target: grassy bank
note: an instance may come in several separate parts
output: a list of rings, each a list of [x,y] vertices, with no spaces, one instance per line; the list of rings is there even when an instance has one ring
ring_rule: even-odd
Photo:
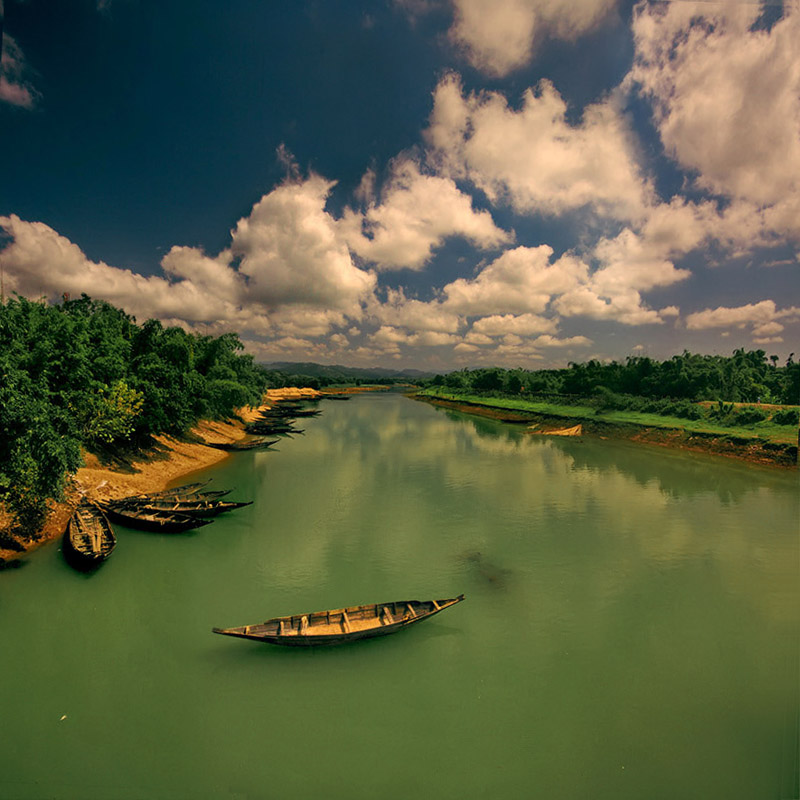
[[[568,405],[544,400],[484,396],[449,392],[437,387],[432,387],[417,393],[417,398],[461,408],[466,411],[490,411],[490,416],[509,422],[523,422],[556,421],[574,424],[580,422],[588,434],[615,435],[630,439],[717,453],[763,463],[774,463],[782,465],[797,465],[798,426],[777,424],[769,418],[749,425],[722,425],[709,418],[688,419],[634,411],[599,409],[591,405],[572,404]]]

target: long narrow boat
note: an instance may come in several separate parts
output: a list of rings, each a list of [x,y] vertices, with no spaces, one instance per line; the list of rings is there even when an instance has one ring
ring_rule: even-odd
[[[200,518],[196,516],[168,511],[138,509],[134,507],[118,508],[104,503],[102,507],[109,518],[129,527],[149,531],[171,533],[182,532],[209,524],[214,520]]]
[[[334,645],[361,639],[390,634],[431,617],[465,599],[463,594],[455,598],[425,601],[408,600],[366,605],[274,618],[258,624],[229,628],[212,628],[215,633],[279,645],[298,646]]]
[[[253,434],[267,436],[279,436],[305,433],[302,429],[296,429],[289,425],[274,425],[267,423],[252,423],[245,428],[247,432]]]
[[[274,408],[259,414],[259,419],[266,420],[279,420],[288,419],[296,417],[311,417],[320,415],[322,412],[318,409],[290,409]]]
[[[111,504],[117,504],[122,502],[131,503],[145,503],[149,501],[177,503],[187,501],[214,500],[221,498],[233,491],[228,489],[226,490],[218,490],[203,492],[197,492],[166,494],[145,494],[129,495],[118,500],[108,501]]]
[[[124,512],[128,511],[143,512],[165,512],[188,515],[196,517],[211,517],[249,505],[253,502],[234,502],[218,500],[187,500],[176,502],[149,498],[144,500],[130,499],[110,502],[108,505],[115,510]]]
[[[125,501],[142,502],[149,500],[153,500],[161,502],[171,502],[173,503],[187,501],[215,500],[230,494],[231,489],[199,492],[178,492],[166,494],[161,493],[157,494],[141,494],[128,496],[120,499]]]
[[[109,557],[116,544],[116,537],[106,516],[101,509],[92,503],[84,500],[76,509],[69,521],[63,542],[63,555],[76,568],[86,570],[96,568]]]
[[[255,449],[266,449],[277,443],[279,439],[270,439],[266,436],[263,436],[245,441],[236,441],[228,443],[219,443],[205,442],[207,446],[226,451],[241,451]]]
[[[161,497],[176,494],[195,494],[210,482],[210,479],[205,481],[197,482],[167,489],[157,492],[148,493],[148,496],[155,497]]]

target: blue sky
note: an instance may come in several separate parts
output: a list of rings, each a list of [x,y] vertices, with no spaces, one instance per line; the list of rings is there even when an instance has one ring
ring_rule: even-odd
[[[258,359],[444,369],[492,364],[537,368],[641,354],[663,359],[683,350],[728,354],[738,347],[763,349],[782,358],[800,349],[800,10],[796,0],[782,5],[727,2],[623,2],[616,0],[419,0],[272,3],[256,0],[144,3],[137,0],[5,0],[0,88],[0,243],[4,290],[32,297],[88,294],[114,302],[135,315],[214,334],[235,329]]]

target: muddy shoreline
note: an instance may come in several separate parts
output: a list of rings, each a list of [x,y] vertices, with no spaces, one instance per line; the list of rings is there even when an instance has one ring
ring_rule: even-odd
[[[567,420],[581,423],[584,435],[610,439],[615,438],[700,453],[707,453],[757,464],[785,468],[797,468],[797,446],[783,446],[760,440],[721,435],[701,433],[678,429],[668,429],[613,423],[601,420],[592,420],[513,411],[500,408],[408,394],[413,399],[465,413],[521,425],[539,424],[556,428],[563,427]]]

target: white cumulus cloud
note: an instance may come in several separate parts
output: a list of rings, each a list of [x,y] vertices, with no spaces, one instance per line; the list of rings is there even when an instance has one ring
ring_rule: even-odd
[[[512,236],[495,225],[488,211],[474,209],[471,196],[461,192],[450,178],[422,173],[417,163],[411,158],[398,158],[393,165],[391,177],[383,188],[379,202],[374,197],[374,173],[367,171],[358,190],[359,197],[371,199],[364,214],[348,209],[340,223],[346,242],[355,253],[381,270],[398,269],[421,270],[439,246],[449,237],[460,236],[482,249],[494,248],[511,242]]]
[[[430,149],[430,159],[444,175],[471,180],[494,203],[507,201],[518,212],[554,215],[586,207],[615,219],[626,220],[640,218],[653,195],[652,187],[639,168],[635,140],[614,98],[586,106],[580,122],[574,125],[568,121],[566,103],[551,82],[542,79],[537,88],[524,91],[521,107],[517,110],[510,107],[505,96],[498,92],[473,93],[465,96],[458,75],[451,74],[442,79],[436,88],[429,127],[425,133]]]
[[[472,65],[490,75],[498,77],[504,76],[528,63],[538,42],[546,36],[569,40],[573,40],[597,27],[615,5],[615,0],[453,0],[454,21],[449,33],[450,38],[463,52]]]
[[[767,231],[800,236],[800,66],[800,9],[794,4],[785,4],[785,15],[769,28],[755,24],[762,9],[756,4],[711,3],[642,3],[635,8],[633,26],[636,53],[628,85],[638,85],[642,93],[652,101],[658,130],[668,155],[690,172],[697,187],[747,205],[751,225],[757,219]]]

